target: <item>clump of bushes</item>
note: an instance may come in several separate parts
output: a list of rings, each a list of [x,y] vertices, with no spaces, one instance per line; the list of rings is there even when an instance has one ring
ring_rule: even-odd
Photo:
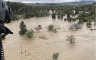
[[[71,42],[69,43],[74,43],[75,41],[75,39],[73,35],[69,36],[66,40]]]
[[[27,30],[27,32],[25,33],[28,38],[32,38],[34,34],[34,32],[31,28],[31,30]]]
[[[19,20],[21,18],[16,14],[12,14],[12,20]]]
[[[66,21],[68,19],[66,18],[63,20]]]
[[[49,30],[53,30],[54,26],[55,25],[50,24],[47,29]]]
[[[79,20],[78,23],[79,24],[83,24],[83,20]]]
[[[53,32],[56,33],[57,31],[57,29],[53,29]]]
[[[57,29],[53,29],[54,27],[54,25],[50,24],[47,29],[50,30],[52,30],[55,34],[57,31]]]
[[[19,34],[21,35],[25,35],[29,38],[32,38],[34,34],[34,32],[31,28],[31,30],[27,30],[26,27],[26,26],[22,20],[20,24],[20,29]],[[40,24],[39,26],[41,26]]]
[[[53,59],[54,60],[58,60],[59,54],[60,53],[53,53],[53,57],[52,55]]]

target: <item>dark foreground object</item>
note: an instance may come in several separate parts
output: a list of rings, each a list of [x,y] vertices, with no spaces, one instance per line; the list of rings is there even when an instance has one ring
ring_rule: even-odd
[[[0,60],[5,60],[4,56],[4,52],[2,42],[2,38],[9,34],[13,34],[13,32],[11,32],[11,30],[6,27],[2,24],[0,24]]]
[[[4,55],[4,50],[3,49],[1,37],[0,38],[0,58],[1,60],[5,60]]]

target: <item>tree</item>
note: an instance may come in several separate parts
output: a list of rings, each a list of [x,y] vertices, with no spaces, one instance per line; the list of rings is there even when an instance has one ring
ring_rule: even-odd
[[[61,13],[61,19],[63,19],[63,15]]]
[[[12,14],[12,20],[17,20],[21,18],[16,14]]]
[[[54,60],[58,60],[59,54],[60,53],[53,53],[53,57],[52,55],[53,59]]]
[[[50,24],[47,29],[49,30],[53,30],[54,26],[55,25]]]
[[[69,36],[66,40],[71,42],[69,43],[74,43],[75,41],[75,39],[73,35]]]
[[[68,17],[68,21],[71,22],[72,20],[71,16],[69,19]]]
[[[29,30],[26,32],[26,36],[29,38],[32,38],[34,34],[34,32],[31,28],[31,30]]]
[[[52,15],[53,20],[54,19],[56,18],[55,13],[52,14]]]
[[[51,9],[52,12],[54,12],[54,9]]]
[[[75,10],[75,14],[78,14],[79,13],[77,9]]]
[[[60,15],[58,15],[58,19],[60,19]]]
[[[57,29],[53,29],[53,32],[56,33],[57,31]]]
[[[20,29],[19,33],[20,35],[24,35],[27,31],[26,26],[22,20],[20,24]]]
[[[70,14],[68,12],[67,17],[68,18],[70,18]]]
[[[68,19],[66,18],[63,20],[66,21]]]
[[[78,23],[79,24],[83,24],[83,20],[79,20]]]

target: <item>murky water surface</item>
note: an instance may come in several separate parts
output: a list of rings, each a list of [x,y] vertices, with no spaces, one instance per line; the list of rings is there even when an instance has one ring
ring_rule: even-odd
[[[84,23],[82,29],[78,29],[77,31],[72,31],[68,29],[70,25],[71,25],[75,22],[71,22],[71,23],[60,19],[58,20],[59,19],[52,20],[51,16],[47,17],[34,18],[26,19],[25,18],[24,22],[29,30],[32,29],[33,29],[39,25],[41,25],[43,27],[43,31],[42,32],[34,33],[34,37],[30,39],[26,38],[26,36],[25,35],[21,36],[18,34],[19,30],[19,26],[21,21],[20,20],[16,21],[12,21],[10,24],[6,25],[7,27],[11,29],[14,33],[13,35],[8,35],[4,41],[3,39],[3,45],[4,49],[5,57],[6,60],[32,60],[30,59],[35,60],[53,60],[52,57],[53,53],[57,52],[61,55],[59,55],[59,59],[57,60],[96,60],[95,55],[95,51],[96,51],[95,47],[96,41],[95,43],[96,39],[96,30],[90,31],[90,29],[88,28],[86,28],[86,23]],[[61,28],[56,30],[58,31],[57,33],[53,33],[53,32],[47,30],[46,26],[47,27],[50,24],[56,25],[55,26],[55,28]],[[74,44],[71,44],[67,41],[66,40],[68,35],[74,35],[74,36],[76,39]],[[38,37],[41,35],[44,34],[50,38],[46,39],[42,39]],[[21,46],[22,48],[22,55],[21,52]],[[26,50],[26,55],[25,53]]]

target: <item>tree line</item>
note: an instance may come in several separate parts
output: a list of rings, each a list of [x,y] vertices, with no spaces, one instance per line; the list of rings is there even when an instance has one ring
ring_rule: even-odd
[[[15,2],[8,2],[10,1],[6,2],[8,6],[12,9],[12,20],[17,20],[23,17],[24,18],[37,17],[39,17],[48,16],[49,14],[45,7],[41,6],[43,7],[34,6],[30,6],[22,4]]]

